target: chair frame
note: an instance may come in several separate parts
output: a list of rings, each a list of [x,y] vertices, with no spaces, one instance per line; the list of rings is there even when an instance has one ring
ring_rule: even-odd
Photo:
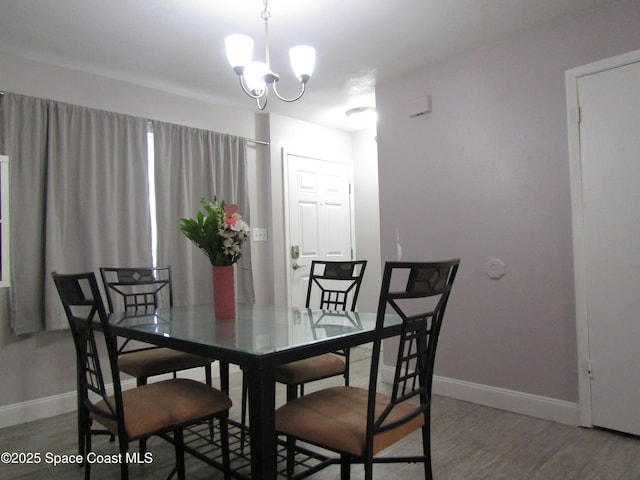
[[[107,299],[108,306],[110,313],[115,311],[112,291],[120,294],[123,300],[125,311],[136,311],[157,308],[161,305],[160,298],[163,293],[168,293],[168,305],[173,306],[171,266],[156,266],[154,267],[101,267],[100,271]],[[132,287],[139,286],[145,288],[145,291],[135,292],[126,291],[121,287]],[[111,273],[117,275],[117,281],[112,281],[108,278]]]
[[[113,267],[100,267],[100,273],[107,300],[109,312],[117,312],[116,302],[112,296],[114,293],[120,296],[124,310],[136,312],[157,308],[165,304],[173,307],[173,296],[171,266]],[[156,346],[139,347],[127,349],[130,340],[126,339],[118,348],[118,354],[121,355],[160,348]],[[212,358],[211,363],[203,365],[205,372],[205,384],[212,386]],[[136,382],[138,386],[147,384],[148,377],[136,377]],[[146,452],[146,439],[140,439],[140,451],[142,455]],[[177,379],[177,372],[173,370],[173,377]]]
[[[368,260],[333,261],[313,260],[310,267],[310,273],[305,302],[305,308],[310,308],[314,284],[320,290],[320,303],[318,308],[335,311],[346,311],[348,306],[350,311],[355,311],[359,292]],[[298,386],[300,389],[300,396],[304,395],[304,384],[286,384],[286,397],[288,402],[298,397]],[[349,374],[350,354],[348,348],[334,353],[343,356],[345,365],[343,374],[345,381],[345,385],[349,385]],[[243,375],[241,424],[246,425],[246,410],[248,386]],[[334,282],[338,281],[342,285],[346,284],[343,289],[331,288],[324,282]],[[314,378],[313,381],[320,380],[323,378]]]
[[[349,294],[352,293],[349,309],[353,311],[355,310],[360,289],[367,263],[367,260],[353,261],[327,261],[313,260],[311,265],[305,305],[306,309],[310,307],[311,297],[314,285],[320,289],[321,295],[319,308],[323,309],[338,310],[346,311],[349,300]],[[329,287],[323,282],[326,280],[331,281],[336,280],[342,283],[351,282],[344,288],[338,289]],[[322,269],[322,273],[317,273],[318,269]]]
[[[52,276],[68,319],[75,346],[78,389],[79,423],[83,457],[91,451],[91,434],[102,434],[105,430],[93,430],[91,413],[117,423],[120,455],[125,458],[128,451],[129,440],[126,430],[121,382],[117,359],[118,355],[115,335],[113,336],[95,276],[93,272],[88,273],[64,275],[53,272]],[[173,441],[176,453],[176,465],[168,478],[177,472],[180,479],[185,477],[183,427],[196,422],[185,425],[175,425],[153,433],[158,434],[173,432]],[[97,317],[100,327],[105,340],[113,384],[113,394],[111,398],[106,389],[94,330]],[[230,478],[228,433],[228,410],[215,415],[219,418],[222,438],[225,478]],[[106,404],[108,411],[97,408],[89,395],[94,395]],[[128,466],[126,461],[121,461],[121,479],[128,479]],[[91,469],[90,462],[85,461],[85,479],[89,480]],[[81,309],[81,314],[76,313],[77,308]]]
[[[364,463],[365,480],[373,479],[373,463],[408,462],[424,463],[425,478],[429,480],[433,478],[431,462],[430,417],[432,382],[438,338],[453,282],[457,274],[460,260],[454,259],[442,262],[386,262],[382,281],[371,361],[366,414],[366,433],[364,454],[361,458],[337,451],[340,455],[341,480],[349,480],[351,463]],[[379,364],[382,345],[382,333],[386,313],[390,309],[402,319],[402,325],[391,393],[388,397],[389,402],[380,415],[376,416],[375,410]],[[374,437],[413,420],[423,414],[424,420],[421,430],[423,445],[423,456],[390,457],[374,456]],[[420,402],[408,414],[389,423],[384,422],[396,406],[417,398]],[[412,302],[412,309],[419,300],[432,301],[427,311],[410,312],[405,304]],[[293,458],[289,456],[287,470],[291,478],[298,478],[293,474]],[[396,289],[398,275],[407,280],[404,286]],[[287,435],[288,449],[296,439]],[[317,445],[323,448],[332,449],[330,445]],[[280,430],[279,434],[288,435]],[[303,438],[305,442],[314,443]],[[306,401],[302,398],[295,401]]]
[[[305,308],[310,308],[310,304],[314,285],[320,290],[320,309],[340,311],[346,311],[348,306],[350,311],[355,311],[358,297],[368,260],[346,261],[325,261],[315,260],[311,262],[310,273],[305,304]],[[344,356],[345,366],[344,375],[345,385],[349,385],[350,352],[348,348],[334,353]],[[287,385],[287,402],[298,396],[297,385]],[[341,289],[329,287],[325,282],[336,282],[347,285]],[[300,396],[304,395],[304,384],[300,384]],[[321,269],[323,273],[316,273]]]
[[[124,311],[136,311],[154,309],[162,306],[161,297],[166,293],[168,297],[168,306],[173,306],[173,295],[171,273],[171,267],[167,266],[143,267],[101,267],[100,272],[109,310],[112,314],[117,310],[112,295],[114,291],[122,297]],[[159,348],[155,346],[143,347],[126,350],[129,338],[118,347],[118,354],[125,354],[145,350]],[[205,381],[208,385],[212,385],[212,374],[211,363],[203,366],[205,373]],[[127,292],[128,287],[142,287],[145,291],[135,292]],[[147,377],[140,377],[136,379],[139,386],[147,383]],[[115,274],[118,281],[110,281],[109,276]],[[177,373],[174,371],[174,379]]]

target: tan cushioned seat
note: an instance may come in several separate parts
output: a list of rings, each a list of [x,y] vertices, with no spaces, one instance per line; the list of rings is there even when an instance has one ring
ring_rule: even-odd
[[[366,438],[367,390],[354,387],[333,387],[306,395],[288,403],[278,409],[276,413],[276,431],[285,434],[290,434],[298,438],[318,445],[352,454],[359,457],[364,455]],[[373,452],[374,455],[409,433],[422,427],[425,417],[421,414],[405,424],[375,436]],[[397,406],[390,414],[385,423],[391,422],[413,411],[416,406],[405,403]],[[389,397],[382,394],[376,394],[376,418],[389,402]]]
[[[128,374],[136,378],[149,377],[186,369],[204,366],[213,363],[211,359],[167,348],[151,348],[149,349],[136,351],[121,354],[118,359],[118,366],[120,371]]]
[[[125,423],[129,440],[147,437],[151,433],[162,430],[169,431],[181,425],[210,417],[220,412],[231,408],[232,402],[225,394],[203,383],[188,379],[170,379],[134,388],[122,392]],[[103,418],[92,411],[91,416],[110,430],[113,434],[117,435],[117,422]],[[108,408],[102,400],[96,404],[96,408],[106,412]]]
[[[344,373],[345,369],[345,361],[340,357],[333,354],[324,354],[321,355],[289,363],[276,368],[275,373],[275,377],[276,381],[286,384],[302,384],[312,380],[338,375]]]

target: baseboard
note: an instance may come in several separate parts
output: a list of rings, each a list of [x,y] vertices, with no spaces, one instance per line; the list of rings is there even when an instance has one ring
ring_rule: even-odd
[[[77,404],[75,391],[38,399],[4,406],[0,406],[0,428],[8,427],[69,412],[75,410]]]
[[[0,428],[3,428],[38,420],[70,412],[76,411],[77,405],[76,391],[75,391],[50,396],[4,406],[0,406]],[[137,384],[134,379],[122,381],[122,386],[125,390],[133,387]],[[113,392],[112,383],[105,387],[111,393]]]
[[[565,401],[516,391],[437,376],[433,378],[433,393],[439,395],[507,411],[574,426],[578,426],[578,404]],[[383,371],[383,381],[389,381],[393,376],[393,368],[384,366]]]
[[[74,391],[8,405],[4,406],[0,406],[0,428],[8,427],[75,411],[77,408],[76,391]],[[181,378],[191,378],[195,380],[204,381],[202,369],[196,369],[184,371],[179,374]],[[135,379],[122,380],[122,386],[123,390],[133,388],[136,384]],[[171,374],[155,377],[154,380],[160,380],[166,378],[171,378]],[[238,367],[230,365],[230,373],[234,373]],[[107,391],[112,392],[112,385],[107,385]],[[219,379],[219,376],[214,375],[214,379]]]
[[[574,426],[578,426],[578,404],[561,400],[443,377],[434,376],[433,385],[433,394],[440,395],[507,411]],[[8,427],[74,411],[76,410],[76,390],[70,392],[4,406],[0,406],[0,428]],[[385,366],[382,370],[383,381],[390,382],[393,376],[393,368]],[[180,376],[202,380],[202,372],[192,372],[188,371]],[[135,386],[135,380],[131,379],[123,381],[123,390]]]

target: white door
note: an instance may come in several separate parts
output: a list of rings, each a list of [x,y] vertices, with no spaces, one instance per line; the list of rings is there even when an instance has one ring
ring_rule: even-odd
[[[304,306],[311,260],[351,260],[353,248],[352,207],[350,181],[350,168],[348,164],[317,159],[284,152],[286,179],[285,207],[288,211],[286,227],[288,231],[287,260],[288,303],[293,306]]]
[[[578,99],[581,110],[580,135],[586,300],[589,352],[591,371],[591,412],[593,425],[640,435],[640,62],[584,76],[578,79]]]

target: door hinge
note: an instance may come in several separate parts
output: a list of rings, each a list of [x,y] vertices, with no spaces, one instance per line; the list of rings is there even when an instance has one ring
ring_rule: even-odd
[[[350,196],[352,193],[352,185],[353,184],[349,183],[349,192],[348,192]]]
[[[587,373],[589,378],[592,379],[593,379],[593,363],[591,359],[587,360]]]
[[[571,113],[573,118],[572,119],[575,124],[581,124],[582,118],[582,111],[581,106],[578,106],[571,110]]]

